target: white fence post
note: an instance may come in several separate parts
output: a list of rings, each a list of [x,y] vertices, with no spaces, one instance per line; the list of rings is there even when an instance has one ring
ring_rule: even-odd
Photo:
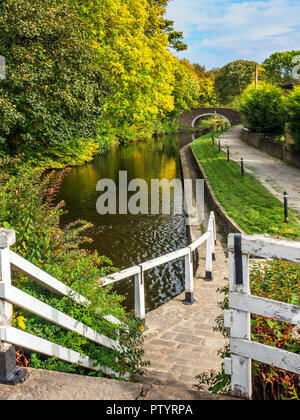
[[[144,273],[142,267],[140,267],[141,269],[140,273],[135,275],[134,280],[135,278],[135,310],[137,317],[141,319],[145,329],[145,296],[144,277]]]
[[[212,256],[213,261],[216,261],[215,247],[217,238],[216,229],[216,224],[214,212],[211,212],[210,217],[211,215],[212,221],[212,232],[213,230],[212,241],[213,245]]]
[[[229,243],[234,242],[234,252],[229,251],[229,300],[230,298],[230,293],[250,294],[249,267],[249,256],[242,254],[241,246],[242,246],[242,234],[229,234]],[[241,398],[252,399],[252,394],[251,359],[237,355],[231,352],[231,387],[233,395]],[[251,340],[250,321],[250,313],[243,311],[234,309],[230,309],[231,317],[230,340],[235,339]]]
[[[210,237],[207,241],[206,246],[206,271],[205,280],[210,281],[214,280],[213,279],[212,271],[213,265],[213,257],[215,256],[214,252],[215,244],[214,223],[213,217],[211,212],[209,219],[207,232],[208,231],[211,235]]]
[[[27,370],[18,368],[16,365],[15,346],[9,344],[4,341],[0,342],[0,383],[14,385],[24,381],[28,375]],[[0,231],[0,285],[2,285],[4,289],[11,285],[11,271],[10,252],[10,248],[16,241],[15,231],[1,228]],[[2,295],[0,297],[0,327],[4,328],[12,326],[13,310],[13,306],[4,300]]]
[[[187,305],[191,305],[195,302],[194,297],[194,282],[193,261],[193,257],[192,250],[193,249],[189,248],[189,252],[190,253],[185,256],[185,302],[183,302]]]

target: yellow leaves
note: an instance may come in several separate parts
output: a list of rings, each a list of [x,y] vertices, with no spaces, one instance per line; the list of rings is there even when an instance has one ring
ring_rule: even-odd
[[[91,40],[91,46],[95,49],[99,49],[100,47],[100,43],[95,41],[96,40]]]
[[[92,25],[91,38],[93,47],[98,50],[99,61],[106,70],[112,85],[112,94],[108,97],[103,110],[101,121],[111,121],[112,126],[119,127],[126,119],[126,125],[132,127],[143,122],[151,123],[158,115],[163,115],[174,110],[174,100],[173,96],[174,84],[174,70],[177,61],[167,48],[168,44],[168,35],[164,33],[161,25],[164,8],[152,2],[150,6],[148,0],[94,0],[92,8],[88,8],[90,12],[85,11],[85,16],[89,16]]]
[[[111,69],[112,73],[120,75],[120,74],[124,74],[125,72],[125,71],[121,63],[112,63],[111,65]]]
[[[22,315],[14,313],[13,316],[14,325],[24,330],[26,329],[26,324],[24,323],[28,320],[22,316]]]
[[[17,319],[17,323],[19,327],[23,330],[27,329],[26,328],[26,326],[25,322],[27,321],[24,317],[20,316]]]

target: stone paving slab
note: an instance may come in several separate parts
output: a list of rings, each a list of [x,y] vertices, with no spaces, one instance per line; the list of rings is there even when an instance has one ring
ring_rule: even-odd
[[[222,335],[213,331],[216,317],[222,312],[218,307],[218,302],[222,300],[222,295],[216,291],[226,285],[227,269],[227,258],[221,243],[217,240],[216,253],[216,261],[213,265],[214,278],[212,282],[204,281],[205,271],[205,246],[201,248],[199,268],[195,277],[195,296],[196,302],[190,306],[184,305],[184,293],[146,316],[146,324],[148,329],[145,333],[145,359],[151,361],[151,367],[144,370],[144,378],[139,378],[147,383],[178,385],[183,384],[192,389],[196,382],[195,376],[206,370],[220,370],[222,361],[218,355],[218,351],[226,344]]]

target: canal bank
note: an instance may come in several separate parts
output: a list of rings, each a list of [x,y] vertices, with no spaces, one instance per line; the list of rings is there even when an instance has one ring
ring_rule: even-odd
[[[185,247],[189,242],[184,212],[180,214],[142,214],[138,215],[126,214],[111,214],[101,215],[96,212],[96,203],[101,193],[95,190],[99,179],[111,179],[117,186],[117,198],[119,194],[118,182],[120,170],[127,173],[128,183],[136,179],[145,180],[150,190],[152,179],[166,179],[170,181],[174,179],[182,179],[180,159],[180,149],[192,141],[193,134],[187,132],[181,134],[161,137],[149,142],[142,141],[113,150],[103,155],[97,156],[93,162],[80,167],[73,167],[63,180],[58,200],[65,200],[67,213],[62,219],[63,226],[77,219],[82,219],[86,220],[95,226],[86,233],[93,239],[93,243],[86,246],[110,258],[114,266],[121,270]],[[184,287],[184,258],[149,271],[145,280],[146,302],[146,311],[148,312],[167,302],[182,292]],[[132,278],[118,283],[115,287],[116,292],[125,297],[125,306],[129,309],[134,308],[134,283]],[[171,211],[174,206],[173,195],[171,201]]]
[[[218,291],[226,285],[226,279],[228,275],[227,259],[219,235],[216,244],[216,260],[213,264],[213,282],[205,282],[205,267],[206,249],[205,245],[201,246],[194,261],[195,273],[194,283],[195,303],[191,305],[184,305],[185,293],[180,294],[167,303],[150,312],[146,316],[146,323],[147,329],[144,334],[145,359],[150,361],[150,367],[144,370],[144,374],[136,379],[143,382],[153,384],[162,384],[174,386],[182,386],[192,390],[198,381],[194,378],[202,372],[207,372],[212,369],[217,370],[221,368],[222,361],[217,352],[226,344],[223,336],[213,330],[217,316],[221,314],[221,310],[218,306],[221,296]],[[201,178],[198,168],[191,151],[190,144],[183,147],[180,152],[181,164],[183,178],[195,180]],[[199,226],[188,226],[190,240],[194,241],[202,235],[205,227]],[[204,226],[206,227],[208,211],[206,207]]]

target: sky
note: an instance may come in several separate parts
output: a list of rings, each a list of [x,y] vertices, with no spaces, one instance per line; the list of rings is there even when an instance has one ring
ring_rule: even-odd
[[[223,66],[228,63],[239,59],[252,60],[261,63],[273,53],[277,51],[300,50],[300,0],[244,0],[171,0],[167,10],[166,18],[175,21],[175,30],[184,32],[184,40],[189,46],[187,51],[175,54],[181,58],[187,58],[193,63],[199,63],[209,69]]]

